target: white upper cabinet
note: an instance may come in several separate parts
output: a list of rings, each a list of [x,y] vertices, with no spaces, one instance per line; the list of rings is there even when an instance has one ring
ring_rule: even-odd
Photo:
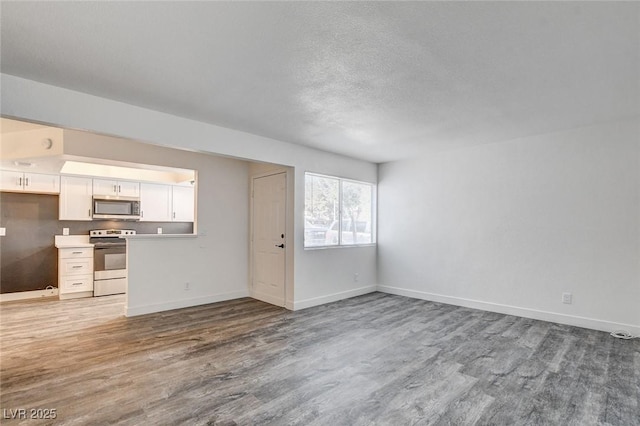
[[[92,220],[92,179],[80,177],[60,176],[61,187],[59,201],[59,220]]]
[[[176,186],[160,184],[141,183],[140,188],[141,216],[141,221],[166,222],[193,222],[195,215],[195,191],[193,187],[189,186]]]
[[[4,191],[19,192],[41,193],[56,194],[60,192],[60,179],[58,175],[16,172],[15,171],[0,171],[0,190]]]
[[[56,194],[60,192],[60,177],[57,175],[44,174],[28,173],[24,173],[25,183],[25,191],[31,192],[46,193],[54,193]]]
[[[111,180],[93,179],[93,195],[98,196],[110,196],[133,197],[140,197],[140,184],[137,182]]]
[[[6,171],[2,170],[4,171],[0,171],[0,189],[3,191],[18,191],[22,192],[24,188],[23,183],[23,179],[24,173],[20,172]]]
[[[166,222],[172,221],[172,186],[163,184],[141,183],[140,188],[141,221]]]
[[[172,205],[173,207],[172,220],[178,222],[193,222],[195,217],[195,191],[193,186],[173,186],[172,195]]]

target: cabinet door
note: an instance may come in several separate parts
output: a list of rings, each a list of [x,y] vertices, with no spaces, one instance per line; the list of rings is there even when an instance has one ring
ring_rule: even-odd
[[[117,189],[118,191],[117,182],[113,180],[93,179],[93,195],[102,196],[115,196],[118,194]]]
[[[116,183],[118,191],[118,196],[127,197],[140,197],[140,183],[136,182],[121,181],[117,181]]]
[[[59,290],[60,294],[89,291],[93,291],[94,283],[93,274],[87,274],[85,275],[76,275],[64,276],[59,279]]]
[[[0,190],[5,191],[23,191],[23,186],[24,174],[21,172],[6,171],[2,170],[0,173]]]
[[[61,187],[59,201],[59,220],[92,220],[92,179],[79,177],[61,176]]]
[[[146,183],[140,183],[141,221],[145,221],[168,222],[172,221],[172,189],[171,185],[154,184]]]
[[[66,259],[87,258],[93,258],[93,248],[87,247],[77,247],[72,248],[58,248],[59,259]]]
[[[172,203],[173,209],[172,220],[180,222],[193,222],[195,214],[195,192],[193,187],[179,186],[173,186]]]
[[[59,273],[66,277],[73,275],[84,275],[88,274],[93,273],[93,258],[87,258],[73,259],[65,258],[59,260]]]
[[[29,173],[25,173],[23,181],[24,187],[24,191],[28,192],[43,193],[60,193],[60,177],[56,175]]]

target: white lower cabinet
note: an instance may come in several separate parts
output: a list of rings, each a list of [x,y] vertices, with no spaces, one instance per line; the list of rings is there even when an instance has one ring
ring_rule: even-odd
[[[65,299],[87,297],[93,297],[93,291],[94,276],[93,271],[93,248],[89,247],[72,247],[68,248],[58,248],[58,281],[59,299]]]
[[[61,279],[59,283],[59,294],[61,299],[70,297],[62,297],[63,295],[68,296],[69,293],[88,292],[93,292],[93,275],[81,275],[77,276],[68,276]],[[77,296],[80,297],[86,297],[84,296]],[[85,295],[88,297],[89,295]]]

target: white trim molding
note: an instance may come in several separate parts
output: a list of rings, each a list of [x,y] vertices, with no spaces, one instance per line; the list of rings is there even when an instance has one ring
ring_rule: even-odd
[[[236,292],[217,294],[195,298],[178,300],[165,303],[130,307],[125,305],[124,313],[126,317],[130,317],[169,310],[185,308],[224,301],[242,298],[249,297],[249,291],[240,291]]]
[[[284,298],[275,297],[267,294],[254,291],[250,291],[250,297],[257,300],[277,306],[281,307],[285,307],[285,302]]]
[[[323,296],[293,302],[293,310],[299,310],[328,303],[334,302],[370,293],[377,291],[377,287],[373,285],[371,286],[362,287],[346,291],[330,294]]]
[[[514,306],[457,297],[431,293],[389,286],[378,285],[377,290],[381,292],[436,302],[499,313],[574,326],[602,331],[610,332],[616,330],[625,330],[636,336],[640,335],[640,325],[625,324],[590,318]]]
[[[58,296],[58,288],[52,288],[50,289],[18,292],[10,293],[0,294],[0,302],[4,302],[20,300],[40,298],[43,297],[51,297]]]

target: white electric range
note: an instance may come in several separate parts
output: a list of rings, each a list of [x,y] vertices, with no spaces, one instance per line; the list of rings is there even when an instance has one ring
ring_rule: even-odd
[[[103,230],[91,230],[89,233],[90,237],[89,242],[94,245],[94,296],[102,296],[115,294],[126,293],[127,281],[126,241],[119,236],[128,235],[136,235],[136,230],[105,229]]]

